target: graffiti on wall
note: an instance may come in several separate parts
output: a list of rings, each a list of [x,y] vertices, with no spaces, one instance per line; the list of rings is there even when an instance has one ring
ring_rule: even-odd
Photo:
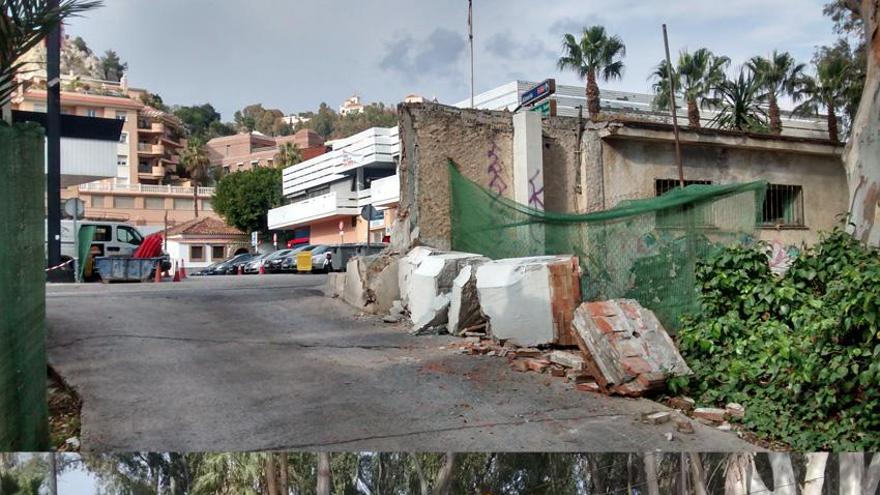
[[[529,197],[528,202],[529,206],[535,209],[544,210],[544,185],[541,176],[541,170],[536,170],[534,174],[530,177],[528,182],[529,192]]]
[[[487,168],[487,174],[489,178],[488,188],[494,191],[499,195],[502,195],[506,190],[508,186],[502,177],[503,168],[503,164],[499,155],[499,149],[494,139],[493,139],[487,155],[489,159],[489,165]]]

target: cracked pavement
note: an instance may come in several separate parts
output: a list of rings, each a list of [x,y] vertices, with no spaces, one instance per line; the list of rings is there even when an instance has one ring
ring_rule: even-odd
[[[214,451],[279,449],[402,451],[630,451],[661,450],[738,451],[756,449],[734,435],[694,422],[695,434],[676,433],[673,422],[650,426],[639,421],[641,413],[667,409],[649,400],[616,398],[578,391],[559,378],[511,371],[503,358],[462,355],[444,347],[453,337],[410,337],[403,326],[383,324],[380,318],[359,316],[354,309],[321,294],[325,276],[302,275],[190,278],[179,284],[47,285],[50,363],[83,398],[82,443],[84,451]],[[674,431],[672,442],[664,435]]]

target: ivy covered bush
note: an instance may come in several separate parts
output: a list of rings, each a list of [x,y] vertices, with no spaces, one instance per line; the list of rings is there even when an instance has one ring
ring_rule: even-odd
[[[877,251],[865,247],[840,229],[823,236],[818,244],[798,254],[784,278],[771,274],[763,246],[725,248],[698,265],[696,272],[701,307],[698,314],[683,318],[679,332],[680,350],[695,374],[671,382],[672,391],[691,394],[701,403],[722,406],[733,401],[746,406],[745,426],[767,439],[784,441],[797,450],[880,450],[880,256]]]

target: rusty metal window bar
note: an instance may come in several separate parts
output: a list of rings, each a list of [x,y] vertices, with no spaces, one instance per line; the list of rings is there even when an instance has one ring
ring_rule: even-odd
[[[671,210],[656,212],[656,227],[661,228],[678,229],[686,227],[684,220],[688,211],[694,209],[694,205],[684,205]],[[715,227],[714,220],[714,214],[711,210],[711,205],[699,206],[699,211],[695,212],[695,218],[693,218],[693,227],[706,229]],[[655,196],[658,197],[679,187],[679,179],[655,179]],[[710,185],[713,183],[708,180],[685,180],[685,186],[696,185]]]
[[[762,226],[767,227],[779,227],[783,226],[800,227],[805,227],[803,196],[802,186],[796,185],[769,184],[766,193],[762,211]]]

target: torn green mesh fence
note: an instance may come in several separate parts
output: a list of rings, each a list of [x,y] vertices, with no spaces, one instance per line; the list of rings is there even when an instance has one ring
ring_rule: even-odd
[[[47,370],[45,342],[45,215],[44,141],[42,129],[36,125],[21,124],[10,127],[0,124],[0,451],[42,450],[48,447],[48,429],[46,391]]]
[[[450,159],[452,249],[481,254],[493,259],[556,254],[578,255],[583,273],[581,283],[584,300],[593,300],[626,297],[633,298],[654,311],[668,329],[677,328],[679,316],[698,309],[694,272],[696,262],[720,246],[753,240],[767,185],[765,181],[719,185],[690,185],[654,198],[623,201],[612,209],[588,214],[569,214],[540,211],[500,196],[461,175]]]

